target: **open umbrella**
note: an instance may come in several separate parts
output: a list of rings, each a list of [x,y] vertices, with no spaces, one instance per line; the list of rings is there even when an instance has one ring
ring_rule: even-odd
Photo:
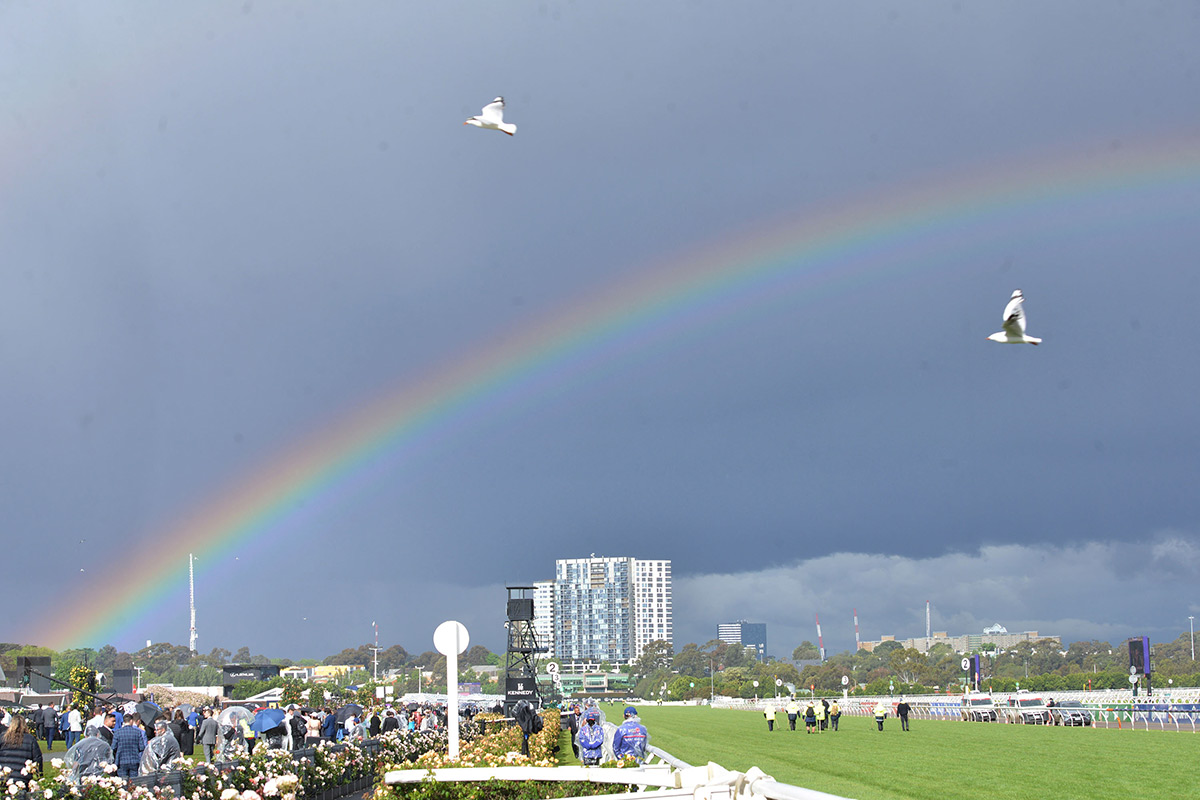
[[[241,706],[229,706],[221,711],[218,717],[218,725],[234,726],[238,725],[243,719],[249,722],[253,720],[254,714],[247,709]]]
[[[273,709],[267,708],[256,713],[253,720],[250,724],[250,730],[261,733],[277,727],[281,725],[286,713],[281,709]]]
[[[189,703],[180,703],[177,707],[178,710],[182,711],[185,717],[189,716],[195,709],[193,705]]]
[[[163,714],[161,707],[154,703],[149,701],[143,701],[136,704],[134,711],[141,719],[145,725],[151,726],[156,719]]]
[[[338,709],[336,713],[336,720],[340,723],[344,721],[351,716],[357,717],[361,715],[363,709],[359,704],[349,703]]]

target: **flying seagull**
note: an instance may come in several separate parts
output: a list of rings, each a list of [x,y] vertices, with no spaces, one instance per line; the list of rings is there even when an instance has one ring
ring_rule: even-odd
[[[481,114],[467,119],[463,124],[501,131],[511,136],[516,133],[517,125],[503,122],[503,111],[505,104],[504,97],[496,97],[492,102],[483,107]]]
[[[1021,290],[1017,289],[1013,293],[1003,312],[1003,329],[986,337],[990,340],[1002,343],[1026,343],[1036,345],[1041,343],[1042,339],[1030,336],[1025,333],[1026,321],[1023,306],[1024,298]]]

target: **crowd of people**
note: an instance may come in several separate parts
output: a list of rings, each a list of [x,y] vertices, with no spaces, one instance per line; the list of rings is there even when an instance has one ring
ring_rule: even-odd
[[[152,703],[127,703],[122,705],[100,704],[91,710],[76,704],[60,709],[48,704],[18,712],[0,712],[0,771],[7,765],[20,784],[42,772],[44,764],[40,739],[50,751],[57,739],[64,739],[67,749],[62,766],[77,784],[83,776],[115,771],[119,777],[128,778],[176,768],[178,759],[193,756],[198,745],[207,763],[252,753],[256,745],[294,750],[324,741],[361,740],[394,730],[431,731],[446,726],[445,707],[429,704],[374,707],[365,712],[356,705],[315,709],[289,705],[272,728],[255,723],[256,713],[241,706],[196,708],[188,704],[159,708]],[[464,713],[469,719],[472,708]]]
[[[793,695],[783,708],[790,728],[794,732],[798,718],[803,718],[806,733],[820,732],[830,729],[836,732],[842,712],[836,700],[831,702],[823,697],[820,701],[810,701],[802,711],[799,703]],[[773,731],[778,710],[774,702],[768,699],[764,702],[763,710],[769,731]]]
[[[0,767],[8,765],[14,774],[21,773],[20,782],[41,773],[44,763],[38,739],[45,739],[47,751],[51,749],[56,738],[64,738],[67,748],[63,766],[76,782],[84,775],[99,774],[105,771],[105,765],[113,765],[118,775],[126,778],[159,770],[184,754],[190,755],[193,747],[189,724],[182,710],[158,709],[147,719],[129,706],[100,705],[91,711],[80,705],[72,705],[60,710],[50,705],[40,705],[25,714],[15,714],[5,711],[0,721]]]

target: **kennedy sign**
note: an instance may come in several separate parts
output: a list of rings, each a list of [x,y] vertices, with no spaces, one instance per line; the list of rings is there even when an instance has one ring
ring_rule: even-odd
[[[513,704],[523,699],[533,701],[536,693],[536,678],[531,676],[508,676],[506,683],[506,706]]]

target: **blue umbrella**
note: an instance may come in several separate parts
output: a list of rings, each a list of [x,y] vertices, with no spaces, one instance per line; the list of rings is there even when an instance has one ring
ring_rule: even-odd
[[[265,709],[256,713],[254,718],[249,727],[253,731],[261,733],[280,726],[285,716],[285,711],[281,709]]]

